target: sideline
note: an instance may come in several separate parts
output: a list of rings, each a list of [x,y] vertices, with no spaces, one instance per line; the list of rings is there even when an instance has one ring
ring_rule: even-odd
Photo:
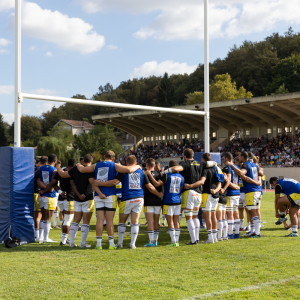
[[[251,286],[248,286],[240,288],[235,288],[233,289],[220,291],[211,293],[203,294],[198,295],[186,298],[180,299],[182,300],[186,300],[199,299],[212,297],[228,293],[231,293],[243,291],[260,289],[264,287],[270,286],[278,284],[285,283],[289,281],[294,281],[298,279],[300,279],[300,276],[294,276],[289,278],[280,280],[276,280],[260,284]]]

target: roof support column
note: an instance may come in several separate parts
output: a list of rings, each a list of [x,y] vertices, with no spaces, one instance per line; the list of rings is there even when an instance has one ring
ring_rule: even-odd
[[[273,138],[276,138],[278,133],[278,126],[273,126]]]

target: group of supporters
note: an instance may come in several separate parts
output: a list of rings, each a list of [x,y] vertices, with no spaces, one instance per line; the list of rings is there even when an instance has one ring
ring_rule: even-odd
[[[109,242],[109,250],[123,248],[123,240],[126,229],[126,221],[131,217],[131,241],[129,248],[135,249],[139,230],[139,218],[143,205],[148,227],[149,242],[146,247],[157,247],[159,236],[159,224],[161,209],[167,220],[171,242],[169,246],[178,247],[180,234],[180,222],[183,211],[186,218],[187,226],[191,240],[187,245],[195,245],[199,243],[200,223],[198,217],[200,206],[206,223],[208,238],[204,243],[214,243],[240,237],[239,232],[243,227],[245,210],[247,214],[248,237],[260,238],[260,202],[262,195],[261,177],[263,176],[263,170],[259,168],[256,157],[244,151],[233,161],[232,153],[225,153],[225,166],[222,171],[217,163],[211,161],[211,155],[207,153],[203,154],[201,162],[193,160],[194,154],[193,149],[184,149],[184,160],[178,165],[177,161],[171,160],[168,168],[160,171],[160,165],[151,158],[147,159],[144,171],[137,163],[136,157],[132,155],[127,157],[125,166],[115,162],[115,155],[113,151],[106,152],[103,161],[93,164],[93,157],[88,154],[76,165],[75,159],[70,159],[66,168],[62,169],[60,163],[54,154],[41,158],[35,171],[35,215],[36,239],[41,243],[45,242],[49,243],[54,242],[49,236],[51,225],[51,219],[58,206],[61,212],[62,239],[60,244],[75,247],[75,239],[81,220],[81,248],[90,248],[86,241],[89,232],[91,215],[96,211],[96,236],[97,244],[96,249],[102,249],[102,238],[105,221]],[[276,215],[280,224],[286,220],[286,206],[291,205],[290,212],[293,232],[288,236],[297,236],[297,230],[298,218],[291,217],[297,214],[300,203],[300,184],[280,180],[271,178],[271,182],[276,188]],[[119,209],[118,242],[115,246],[113,221],[118,205]],[[280,192],[290,196],[280,197]]]

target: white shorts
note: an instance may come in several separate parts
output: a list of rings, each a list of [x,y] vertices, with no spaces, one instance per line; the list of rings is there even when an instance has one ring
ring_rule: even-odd
[[[182,197],[181,206],[183,209],[187,209],[191,210],[195,208],[200,208],[200,207],[202,200],[202,195],[197,192],[193,190],[187,190],[182,193]]]
[[[227,201],[226,210],[229,211],[233,211],[233,208],[240,205],[239,204],[240,195],[235,195],[237,196],[227,196]]]
[[[203,211],[203,212],[207,212],[216,211],[216,209],[218,205],[219,198],[213,198],[211,194],[202,194],[202,200],[201,207]]]
[[[80,212],[87,213],[94,212],[95,204],[94,205],[94,200],[87,200],[89,201],[82,202],[74,201],[74,212]]]
[[[261,196],[261,192],[259,191],[255,192],[246,193],[246,201],[247,209],[249,210],[258,209],[259,207],[260,200]]]
[[[218,203],[216,211],[226,211],[226,205],[224,204]]]
[[[61,212],[65,211],[72,212],[74,211],[74,201],[69,201],[65,200],[63,201],[59,200],[58,202],[58,206],[59,206]]]
[[[142,198],[135,198],[137,199],[132,199],[124,201],[121,202],[119,207],[120,211],[119,212],[126,215],[126,214],[130,214],[131,212],[140,213],[143,205],[144,203],[144,199]]]
[[[246,206],[246,198],[245,193],[241,193],[240,195],[239,204],[239,208],[247,207]]]
[[[161,206],[145,206],[144,209],[144,213],[153,213],[157,215],[160,215],[161,210]]]
[[[96,211],[116,211],[117,205],[117,196],[115,195],[111,195],[113,196],[107,196],[107,198],[106,199],[102,199],[98,196],[95,197],[95,203]]]
[[[179,205],[163,205],[163,214],[166,215],[172,216],[176,215],[180,215],[181,211],[181,204],[177,204]]]
[[[41,209],[43,208],[47,210],[52,210],[54,211],[57,205],[57,198],[55,197],[51,198],[40,195],[38,197],[38,202]]]

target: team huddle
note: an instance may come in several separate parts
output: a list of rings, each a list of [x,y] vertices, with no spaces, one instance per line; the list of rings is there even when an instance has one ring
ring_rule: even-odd
[[[158,246],[161,211],[166,218],[171,242],[168,246],[179,247],[181,217],[184,212],[191,241],[186,245],[195,245],[199,243],[200,223],[198,216],[200,207],[206,224],[208,238],[203,243],[213,243],[240,238],[240,231],[247,231],[246,235],[253,238],[260,238],[261,217],[260,212],[260,203],[263,192],[262,185],[263,170],[258,166],[257,157],[244,151],[233,160],[232,154],[227,152],[224,156],[226,166],[222,169],[217,163],[212,161],[209,153],[202,154],[202,162],[194,160],[194,152],[190,149],[184,149],[184,160],[178,165],[177,161],[171,160],[168,168],[160,171],[160,165],[152,158],[147,159],[145,168],[141,168],[137,163],[136,157],[131,155],[126,160],[126,167],[116,162],[114,151],[107,151],[103,161],[93,164],[93,157],[88,154],[77,165],[75,159],[69,159],[67,167],[63,169],[55,154],[40,158],[35,173],[35,218],[36,240],[43,244],[55,242],[49,237],[52,214],[58,214],[57,205],[61,213],[62,236],[60,245],[68,245],[72,248],[76,247],[75,240],[81,221],[81,237],[80,248],[91,248],[86,242],[88,236],[92,214],[96,211],[96,249],[102,250],[102,237],[105,223],[109,242],[109,250],[123,248],[123,240],[126,229],[126,222],[131,218],[131,242],[128,248],[135,249],[139,231],[139,218],[143,206],[148,228],[149,242],[144,247],[154,247]],[[277,220],[276,225],[286,221],[286,208],[290,207],[289,211],[292,224],[292,232],[289,236],[298,236],[298,213],[300,206],[300,183],[291,179],[280,179],[274,177],[269,180],[275,190],[275,207]],[[119,207],[118,241],[115,245],[114,232],[114,218],[117,207]],[[243,227],[246,212],[247,218],[247,227]],[[288,196],[279,197],[282,193]]]

